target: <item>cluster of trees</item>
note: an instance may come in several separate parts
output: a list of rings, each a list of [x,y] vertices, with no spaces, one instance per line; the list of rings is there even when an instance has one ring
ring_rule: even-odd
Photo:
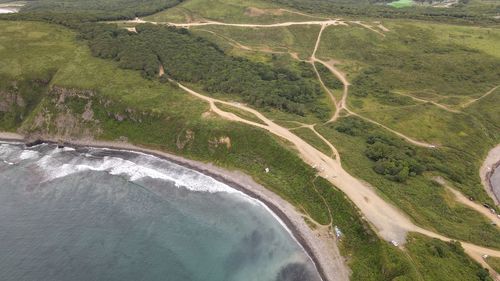
[[[396,143],[383,136],[372,135],[368,137],[367,143],[367,147],[365,151],[365,155],[374,162],[373,170],[377,173],[383,175],[392,180],[400,182],[405,182],[409,177],[419,175],[427,169],[426,167],[417,156],[415,151],[410,147]]]
[[[174,6],[182,2],[184,0],[30,0],[22,9],[22,13],[33,13],[38,14],[42,13],[74,15],[75,14],[96,18],[100,20],[121,19],[131,19],[137,16],[139,17],[152,14]]]
[[[399,140],[377,133],[372,133],[369,125],[359,119],[351,118],[347,118],[335,126],[335,130],[348,135],[364,137],[366,141],[365,156],[373,162],[373,170],[377,173],[382,175],[391,180],[399,182],[405,182],[409,177],[413,177],[421,174],[427,170],[433,169],[432,161],[426,157],[418,154],[416,150],[405,143]]]
[[[315,66],[323,81],[325,85],[326,86],[331,89],[343,89],[343,85],[341,81],[336,78],[330,71],[327,67],[320,63],[315,63]]]
[[[459,1],[459,4],[449,8],[438,8],[427,6],[417,6],[405,8],[395,8],[385,5],[375,5],[384,2],[394,2],[383,0],[289,0],[270,0],[282,5],[286,5],[297,9],[309,12],[335,14],[347,16],[363,16],[385,18],[397,18],[427,20],[451,22],[472,23],[497,23],[500,21],[494,17],[500,12],[500,4],[480,5],[476,5],[473,7],[466,6],[467,1]]]
[[[164,66],[165,74],[175,80],[203,85],[203,90],[212,93],[236,94],[242,97],[244,101],[259,107],[270,107],[303,116],[308,111],[317,112],[316,101],[321,94],[320,86],[309,78],[303,76],[311,76],[307,73],[296,72],[289,69],[273,67],[267,64],[253,62],[243,58],[230,56],[224,53],[218,46],[207,40],[191,34],[188,30],[148,24],[136,26],[137,33],[132,33],[111,25],[92,24],[81,27],[82,33],[82,38],[89,40],[90,47],[93,54],[98,57],[117,60],[121,68],[140,70],[146,78],[157,77],[160,65]]]

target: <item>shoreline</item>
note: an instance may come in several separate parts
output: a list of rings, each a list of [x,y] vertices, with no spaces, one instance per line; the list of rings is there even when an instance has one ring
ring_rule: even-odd
[[[480,176],[483,187],[494,202],[496,206],[500,206],[500,200],[493,191],[494,188],[491,182],[491,177],[497,167],[498,168],[500,165],[500,144],[489,151],[487,156],[484,161],[480,169]]]
[[[303,217],[294,206],[279,196],[253,180],[250,176],[238,171],[231,171],[217,167],[212,164],[188,159],[162,151],[138,146],[125,142],[121,142],[86,140],[57,140],[50,138],[35,138],[36,143],[46,143],[74,147],[90,147],[129,151],[148,154],[201,173],[227,185],[259,201],[272,211],[286,226],[293,237],[300,245],[311,259],[323,281],[349,280],[350,272],[338,250],[337,241],[332,234],[313,230],[308,226]],[[30,144],[30,140],[19,134],[0,132],[0,140],[11,142],[15,141]]]

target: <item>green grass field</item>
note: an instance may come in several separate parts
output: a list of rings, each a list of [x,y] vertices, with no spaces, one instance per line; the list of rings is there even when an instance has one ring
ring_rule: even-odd
[[[9,22],[1,21],[0,36],[8,41],[23,40],[23,44],[31,47],[23,49],[16,45],[3,45],[0,55],[10,59],[2,62],[0,73],[4,79],[0,80],[1,89],[19,91],[20,96],[39,95],[37,102],[16,124],[0,122],[0,130],[15,130],[20,128],[23,132],[49,134],[56,137],[94,137],[101,140],[114,140],[125,137],[132,143],[142,146],[159,149],[201,161],[208,161],[225,168],[242,170],[249,175],[299,208],[304,210],[317,222],[325,224],[330,221],[329,214],[321,196],[325,197],[336,211],[333,220],[347,234],[341,245],[344,253],[350,257],[350,264],[354,274],[365,276],[377,276],[385,262],[378,257],[383,254],[380,249],[385,243],[379,240],[359,217],[355,208],[341,193],[324,180],[317,179],[314,170],[306,164],[280,140],[259,129],[222,120],[214,116],[207,116],[208,105],[167,84],[142,78],[139,72],[120,69],[115,62],[93,58],[85,45],[75,40],[75,34],[63,28],[46,24],[30,22]],[[48,86],[37,92],[9,88],[12,83],[20,84],[45,75],[49,77]],[[30,54],[38,54],[38,60],[30,69],[35,78],[15,68],[25,70],[31,62],[24,58]],[[92,103],[93,121],[85,121],[81,116],[88,102]],[[49,52],[45,55],[46,46],[52,46],[59,51],[60,60],[54,60]],[[63,106],[58,105],[58,94],[54,86],[68,93]],[[71,130],[50,121],[50,120],[74,120]],[[26,37],[33,32],[52,34],[39,39]],[[231,147],[216,144],[221,137],[230,139]],[[272,173],[263,173],[265,167],[271,168]],[[95,94],[91,96],[83,90],[91,90]],[[0,113],[2,121],[6,120],[6,114]],[[78,93],[86,99],[70,93]],[[321,193],[314,189],[320,186]],[[397,252],[393,255],[402,255]]]
[[[357,118],[350,117],[340,119],[337,124],[330,124],[317,127],[318,132],[324,136],[336,147],[340,154],[343,166],[351,174],[366,181],[376,188],[382,195],[407,213],[418,224],[445,234],[456,239],[468,240],[475,243],[500,248],[500,232],[478,213],[452,201],[448,200],[443,187],[433,181],[430,175],[424,174],[419,176],[411,177],[405,182],[397,182],[389,179],[375,172],[373,162],[366,156],[367,144],[369,136],[383,136],[403,145],[410,146],[379,127],[365,122]],[[452,149],[442,149],[433,151],[423,148],[412,147],[417,157],[427,159],[423,161],[440,174],[446,178],[467,195],[475,197],[479,202],[490,202],[480,184],[477,173],[481,162],[469,154]],[[352,130],[347,133],[339,132],[336,128],[344,124]]]
[[[175,8],[166,10],[150,16],[145,17],[146,20],[162,22],[187,22],[207,20],[219,21],[231,23],[273,23],[287,21],[302,21],[311,20],[312,17],[296,14],[289,8],[285,10],[280,6],[276,5],[269,1],[253,0],[191,0],[184,2]]]
[[[414,2],[411,0],[400,0],[389,3],[388,5],[393,7],[398,8],[410,7],[414,5]]]
[[[21,42],[18,44],[2,44],[0,56],[10,58],[2,61],[0,71],[0,89],[7,91],[17,91],[23,98],[37,95],[36,102],[23,118],[14,120],[19,123],[0,123],[0,130],[15,130],[19,128],[25,132],[34,132],[63,137],[93,137],[103,140],[114,140],[125,137],[134,144],[159,149],[194,159],[211,162],[219,166],[243,171],[299,208],[304,210],[317,222],[325,224],[331,220],[346,234],[339,245],[352,271],[352,280],[418,280],[419,274],[430,276],[428,280],[446,280],[446,275],[462,267],[462,277],[472,280],[480,268],[456,248],[443,260],[434,260],[449,270],[437,270],[422,262],[434,254],[421,250],[425,245],[438,243],[419,237],[409,240],[408,246],[411,259],[403,252],[378,239],[368,225],[359,217],[357,209],[346,199],[344,194],[331,186],[326,180],[316,177],[314,170],[306,164],[282,141],[261,130],[240,124],[225,121],[215,116],[207,115],[208,105],[191,97],[170,84],[142,78],[139,72],[120,69],[116,62],[94,58],[83,42],[75,40],[75,34],[57,26],[32,22],[10,22],[0,21],[0,37],[8,42]],[[70,131],[49,120],[62,120],[75,120]],[[82,117],[89,103],[94,114],[90,121]],[[221,137],[231,139],[231,147],[216,144]],[[41,83],[39,91],[33,91],[23,86],[32,83]],[[67,94],[64,103],[59,103],[61,91]],[[269,167],[272,173],[263,173],[264,167]],[[46,46],[58,51],[57,55],[50,52]],[[331,219],[326,206],[333,210]],[[6,114],[0,113],[2,121],[6,120]],[[21,85],[13,89],[12,84]]]

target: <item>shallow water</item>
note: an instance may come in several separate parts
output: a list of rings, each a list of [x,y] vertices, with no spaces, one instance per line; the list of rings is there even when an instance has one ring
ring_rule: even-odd
[[[500,166],[498,166],[494,171],[490,178],[490,182],[492,186],[492,190],[497,199],[500,200]]]
[[[0,144],[0,265],[0,280],[108,280],[237,281],[320,280],[313,263],[284,226],[259,202],[207,176],[153,156],[101,149],[59,149],[48,144],[26,149],[22,145]]]

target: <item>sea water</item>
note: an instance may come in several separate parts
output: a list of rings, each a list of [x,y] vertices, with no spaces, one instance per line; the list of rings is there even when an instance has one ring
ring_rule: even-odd
[[[28,148],[21,144],[0,143],[0,280],[48,280],[105,280],[236,281],[321,280],[316,269],[306,253],[282,223],[258,201],[210,177],[154,156],[136,153],[92,148],[59,148],[46,144]]]

